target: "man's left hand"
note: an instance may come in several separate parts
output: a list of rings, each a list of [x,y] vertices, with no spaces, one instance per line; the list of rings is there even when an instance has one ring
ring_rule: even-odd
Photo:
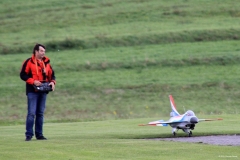
[[[51,82],[48,84],[52,86],[52,91],[56,90],[55,89],[55,85],[54,82]]]

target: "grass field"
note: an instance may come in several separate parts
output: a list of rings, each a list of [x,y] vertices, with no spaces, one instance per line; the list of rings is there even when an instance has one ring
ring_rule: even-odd
[[[49,159],[53,160],[62,159],[74,160],[81,159],[139,159],[143,160],[147,159],[151,160],[156,159],[182,159],[186,160],[194,159],[198,160],[203,159],[209,159],[213,160],[222,159],[231,156],[235,159],[239,159],[239,147],[229,146],[217,146],[199,143],[191,143],[173,142],[150,140],[146,140],[149,138],[172,137],[170,127],[139,127],[138,123],[145,123],[154,120],[154,118],[147,118],[143,119],[113,120],[86,122],[62,123],[45,123],[45,134],[49,140],[45,141],[38,141],[34,139],[30,142],[24,142],[23,135],[23,125],[0,126],[1,133],[0,138],[0,152],[2,160],[15,159],[23,160],[28,159]],[[199,123],[193,132],[194,136],[202,135],[235,134],[240,132],[238,125],[239,119],[237,115],[220,115],[225,120],[216,122],[205,122]],[[187,135],[179,131],[178,136],[185,136]],[[218,116],[207,116],[211,118],[215,118]],[[204,116],[203,118],[208,118]],[[168,119],[168,117],[163,118]]]
[[[170,1],[160,0],[106,0],[102,1],[94,0],[89,1],[83,0],[43,0],[39,1],[27,0],[23,1],[1,0],[0,5],[0,96],[0,160],[17,159],[66,159],[70,160],[83,159],[223,159],[229,156],[239,157],[239,147],[229,146],[216,146],[197,143],[183,143],[146,140],[146,138],[155,138],[171,136],[171,127],[139,127],[138,124],[160,119],[168,120],[170,109],[168,95],[173,94],[178,111],[182,113],[189,109],[193,110],[199,118],[213,118],[222,117],[224,121],[200,123],[193,132],[194,136],[221,134],[239,134],[240,92],[239,68],[240,6],[239,0],[174,0]],[[50,57],[52,65],[56,73],[57,81],[56,90],[48,95],[44,132],[49,141],[39,141],[33,140],[29,143],[24,141],[26,106],[25,83],[19,79],[19,72],[23,61],[31,56],[32,49],[36,42],[46,44],[47,50],[46,55]],[[178,136],[186,136],[182,132]]]

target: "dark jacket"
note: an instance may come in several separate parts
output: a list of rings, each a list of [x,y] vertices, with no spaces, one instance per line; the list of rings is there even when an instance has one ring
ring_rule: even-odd
[[[26,82],[26,94],[30,92],[36,92],[33,86],[34,82],[34,80],[38,80],[42,82],[54,82],[54,84],[56,83],[55,78],[54,71],[51,66],[50,64],[50,60],[48,57],[44,57],[42,60],[43,63],[40,63],[40,62],[36,60],[34,55],[33,54],[31,58],[29,58],[23,62],[22,68],[20,72],[20,78],[24,81]],[[43,71],[45,68],[45,74]]]

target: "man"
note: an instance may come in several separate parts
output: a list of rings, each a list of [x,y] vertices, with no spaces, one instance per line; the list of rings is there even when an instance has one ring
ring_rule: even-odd
[[[34,88],[34,84],[36,86],[40,86],[44,82],[49,82],[49,86],[50,84],[54,92],[56,82],[54,72],[50,64],[50,60],[49,58],[45,56],[45,46],[41,44],[36,44],[33,49],[33,52],[32,57],[25,60],[22,66],[22,68],[20,72],[20,78],[24,81],[26,82],[26,91],[28,106],[28,111],[26,119],[26,130],[25,134],[26,138],[25,141],[31,141],[31,140],[34,135],[33,127],[35,123],[35,136],[37,140],[47,140],[47,138],[43,136],[43,128],[44,114],[46,102],[48,91],[38,91]]]

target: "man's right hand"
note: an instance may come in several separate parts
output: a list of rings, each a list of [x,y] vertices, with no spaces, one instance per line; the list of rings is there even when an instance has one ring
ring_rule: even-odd
[[[34,85],[36,86],[40,86],[41,84],[41,82],[37,80],[34,80]]]

